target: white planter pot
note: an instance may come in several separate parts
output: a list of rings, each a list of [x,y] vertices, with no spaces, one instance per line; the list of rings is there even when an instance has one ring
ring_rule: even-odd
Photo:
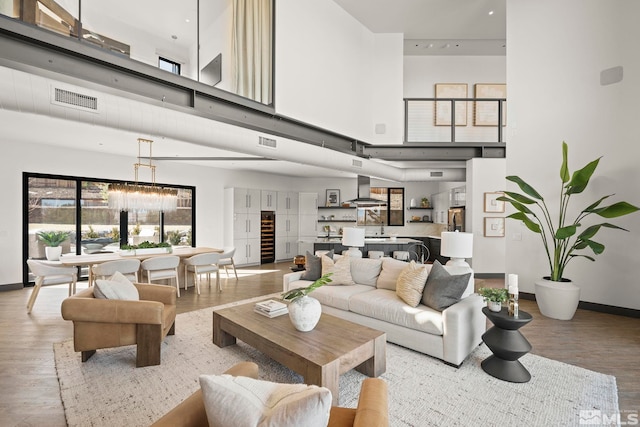
[[[574,315],[579,303],[580,295],[580,288],[570,281],[560,282],[551,281],[546,279],[542,279],[535,282],[535,291],[536,301],[541,312],[544,316],[560,320],[571,320]]]
[[[308,296],[304,296],[290,303],[288,307],[289,317],[294,327],[299,331],[304,332],[311,331],[317,324],[320,319],[322,311],[320,302],[314,298]]]
[[[487,301],[487,307],[488,307],[490,311],[496,312],[500,312],[502,307],[502,303],[499,301]]]
[[[60,246],[52,247],[49,246],[45,247],[45,252],[47,260],[52,261],[58,261],[62,252],[62,247]]]

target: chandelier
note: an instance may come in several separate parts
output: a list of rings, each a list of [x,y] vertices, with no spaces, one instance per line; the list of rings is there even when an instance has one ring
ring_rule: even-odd
[[[135,183],[119,183],[109,184],[108,191],[108,202],[109,208],[119,211],[154,211],[171,212],[177,210],[177,190],[156,185],[155,178],[155,170],[156,166],[152,164],[152,140],[138,138],[138,162],[134,163],[135,179]],[[152,185],[138,184],[139,167],[145,167],[151,169]],[[141,148],[143,144],[148,144],[149,154],[148,159],[148,163],[142,163]]]

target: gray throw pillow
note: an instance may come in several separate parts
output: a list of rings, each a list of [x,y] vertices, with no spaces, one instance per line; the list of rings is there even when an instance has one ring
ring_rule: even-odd
[[[441,264],[436,259],[431,270],[428,275],[423,293],[422,302],[423,304],[436,310],[441,311],[458,302],[467,287],[471,274],[453,275],[449,274]]]
[[[305,270],[302,274],[301,277],[302,280],[307,280],[314,281],[320,278],[322,274],[322,266],[321,257],[315,255],[307,251],[305,257]],[[333,260],[334,251],[332,250],[324,254],[327,256]]]

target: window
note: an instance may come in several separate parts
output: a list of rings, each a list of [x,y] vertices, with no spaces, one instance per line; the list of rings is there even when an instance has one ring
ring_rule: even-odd
[[[371,197],[382,201],[386,203],[386,207],[381,205],[380,210],[379,217],[382,224],[392,226],[400,226],[404,225],[404,188],[371,187]]]
[[[178,63],[165,58],[159,57],[159,68],[165,71],[167,71],[177,75],[181,75],[181,64]]]

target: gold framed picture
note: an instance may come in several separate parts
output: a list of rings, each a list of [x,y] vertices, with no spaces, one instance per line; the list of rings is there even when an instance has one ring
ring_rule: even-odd
[[[499,101],[475,101],[474,106],[474,126],[498,126],[498,121]],[[474,97],[478,99],[506,99],[506,84],[475,84],[474,89]],[[502,102],[502,125],[506,127],[506,101]]]
[[[500,213],[505,212],[505,202],[497,200],[499,196],[500,197],[505,194],[501,192],[484,192],[484,212],[491,212]]]
[[[505,233],[505,217],[484,217],[484,237],[504,237]]]
[[[435,98],[467,98],[468,94],[468,85],[463,83],[437,83],[435,86]],[[436,101],[435,106],[435,126],[450,126],[451,122],[452,114],[451,110],[453,102],[449,101]],[[467,101],[455,101],[455,126],[467,126]]]

